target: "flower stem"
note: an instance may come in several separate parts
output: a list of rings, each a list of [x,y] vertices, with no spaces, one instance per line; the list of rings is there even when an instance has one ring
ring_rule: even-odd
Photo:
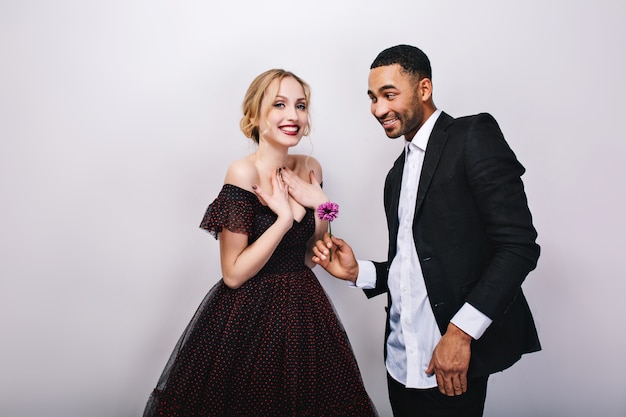
[[[332,239],[332,232],[331,223],[330,220],[328,224],[329,230],[329,235]],[[332,262],[332,247],[329,251],[330,262]]]

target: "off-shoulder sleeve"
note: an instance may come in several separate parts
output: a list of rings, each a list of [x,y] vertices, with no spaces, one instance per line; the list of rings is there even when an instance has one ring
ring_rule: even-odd
[[[229,184],[225,184],[217,197],[208,207],[199,227],[210,233],[217,239],[223,228],[235,233],[240,233],[248,235],[251,233],[252,225],[257,197],[248,191]]]

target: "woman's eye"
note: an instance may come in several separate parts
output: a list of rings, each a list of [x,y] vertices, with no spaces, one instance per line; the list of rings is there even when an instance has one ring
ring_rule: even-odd
[[[299,104],[295,107],[299,110],[305,111],[306,109],[306,105],[301,103]]]
[[[274,105],[274,107],[279,108],[284,108],[285,106],[286,105],[282,102],[276,102]]]

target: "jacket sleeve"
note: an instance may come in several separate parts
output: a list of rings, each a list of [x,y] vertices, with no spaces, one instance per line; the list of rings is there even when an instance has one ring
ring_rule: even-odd
[[[376,269],[376,286],[371,289],[365,289],[363,290],[368,299],[384,293],[388,291],[388,262],[372,262]]]
[[[540,247],[536,243],[537,233],[533,225],[521,177],[525,171],[506,142],[496,121],[490,114],[481,114],[471,120],[464,146],[464,161],[467,181],[473,197],[487,237],[491,243],[493,250],[490,260],[485,266],[477,283],[467,296],[467,302],[494,320],[506,312],[507,308],[515,299],[527,274],[535,268],[540,252]]]

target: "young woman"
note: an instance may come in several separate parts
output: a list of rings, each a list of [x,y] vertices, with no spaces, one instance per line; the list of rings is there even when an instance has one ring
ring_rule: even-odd
[[[146,406],[143,416],[356,416],[360,417],[375,416],[376,412],[364,388],[358,367],[346,334],[328,298],[312,271],[311,251],[313,243],[322,236],[328,225],[315,215],[316,208],[329,200],[321,188],[322,172],[320,164],[311,156],[291,155],[288,151],[310,132],[308,108],[310,97],[310,87],[294,74],[283,70],[273,69],[260,74],[251,84],[244,98],[241,125],[242,132],[258,144],[256,152],[230,164],[220,194],[209,206],[200,226],[219,240],[222,278],[208,293],[177,344]]]

